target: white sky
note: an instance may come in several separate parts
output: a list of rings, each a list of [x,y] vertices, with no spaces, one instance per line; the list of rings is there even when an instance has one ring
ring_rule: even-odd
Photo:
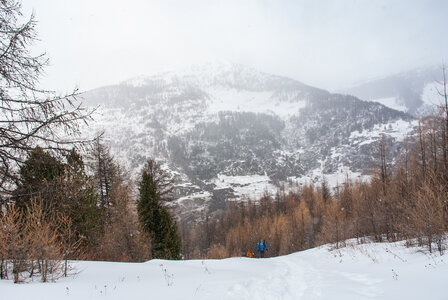
[[[229,0],[225,1],[201,0],[130,0],[126,1],[106,0],[24,0],[24,12],[27,16],[34,10],[38,24],[37,30],[41,41],[36,45],[36,51],[46,51],[52,63],[41,82],[44,87],[62,91],[68,90],[77,85],[83,90],[116,83],[139,75],[150,74],[216,59],[248,65],[262,71],[291,77],[317,87],[333,90],[347,86],[355,82],[430,64],[441,64],[448,56],[448,0],[303,0]]]

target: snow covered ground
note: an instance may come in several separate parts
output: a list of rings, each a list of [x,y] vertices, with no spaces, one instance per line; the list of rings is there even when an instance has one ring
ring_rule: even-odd
[[[262,259],[236,258],[217,260],[166,261],[162,260],[154,260],[144,263],[77,262],[74,265],[78,271],[77,275],[59,280],[55,283],[45,283],[35,282],[23,284],[14,284],[10,281],[0,281],[0,294],[2,299],[31,299],[35,300],[88,299],[280,299],[448,299],[448,289],[446,285],[448,270],[447,257],[424,253],[415,248],[404,248],[401,243],[385,244],[350,245],[346,248],[331,251],[325,246],[281,257]]]

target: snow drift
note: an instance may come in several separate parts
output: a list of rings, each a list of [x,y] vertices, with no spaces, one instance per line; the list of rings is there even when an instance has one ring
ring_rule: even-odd
[[[265,259],[253,259],[241,257],[218,260],[166,261],[162,260],[154,260],[144,263],[74,262],[77,274],[53,283],[32,282],[25,284],[14,284],[10,281],[0,281],[1,299],[43,299],[47,300],[72,299],[240,299],[424,299],[448,299],[448,291],[445,286],[448,267],[444,257],[437,254],[430,255],[416,248],[405,248],[403,242],[355,245],[355,242],[340,250],[329,250],[329,245],[285,256]]]

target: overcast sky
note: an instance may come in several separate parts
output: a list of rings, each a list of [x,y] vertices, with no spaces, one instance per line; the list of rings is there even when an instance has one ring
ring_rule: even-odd
[[[23,11],[27,15],[34,11],[38,24],[39,43],[35,47],[36,51],[46,51],[52,63],[42,81],[44,87],[61,91],[68,90],[77,85],[83,90],[120,82],[139,75],[150,74],[216,59],[248,65],[262,71],[287,76],[317,87],[333,90],[348,86],[356,82],[431,64],[440,64],[448,59],[448,0],[293,0],[289,1],[271,0],[225,0],[221,1],[205,0],[129,0],[125,1],[105,0],[26,0],[23,4]]]

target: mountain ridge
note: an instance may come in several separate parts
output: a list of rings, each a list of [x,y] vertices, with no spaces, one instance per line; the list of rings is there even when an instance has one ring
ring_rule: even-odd
[[[437,101],[439,97],[436,90],[438,84],[441,80],[442,74],[441,68],[437,66],[426,66],[374,79],[368,80],[364,82],[343,90],[341,92],[354,95],[363,100],[377,102],[387,106],[413,115],[417,117],[425,116],[434,112],[433,107],[438,104]]]
[[[129,80],[116,85],[95,89],[85,94],[86,103],[93,106],[100,104],[101,114],[96,124],[98,130],[106,128],[106,136],[115,155],[122,160],[127,168],[137,173],[148,156],[163,161],[176,179],[178,204],[186,211],[191,210],[202,213],[212,207],[223,207],[228,200],[241,200],[258,197],[263,193],[263,186],[270,192],[275,192],[276,186],[285,185],[292,187],[300,183],[316,181],[324,175],[334,179],[333,185],[348,173],[359,179],[365,175],[376,159],[376,144],[382,132],[386,135],[391,145],[390,149],[391,157],[399,153],[405,136],[415,124],[414,117],[379,104],[362,101],[353,96],[337,94],[309,86],[293,79],[269,74],[238,65],[213,66],[193,69],[187,72],[167,72],[143,78]],[[238,185],[238,180],[245,182]]]

